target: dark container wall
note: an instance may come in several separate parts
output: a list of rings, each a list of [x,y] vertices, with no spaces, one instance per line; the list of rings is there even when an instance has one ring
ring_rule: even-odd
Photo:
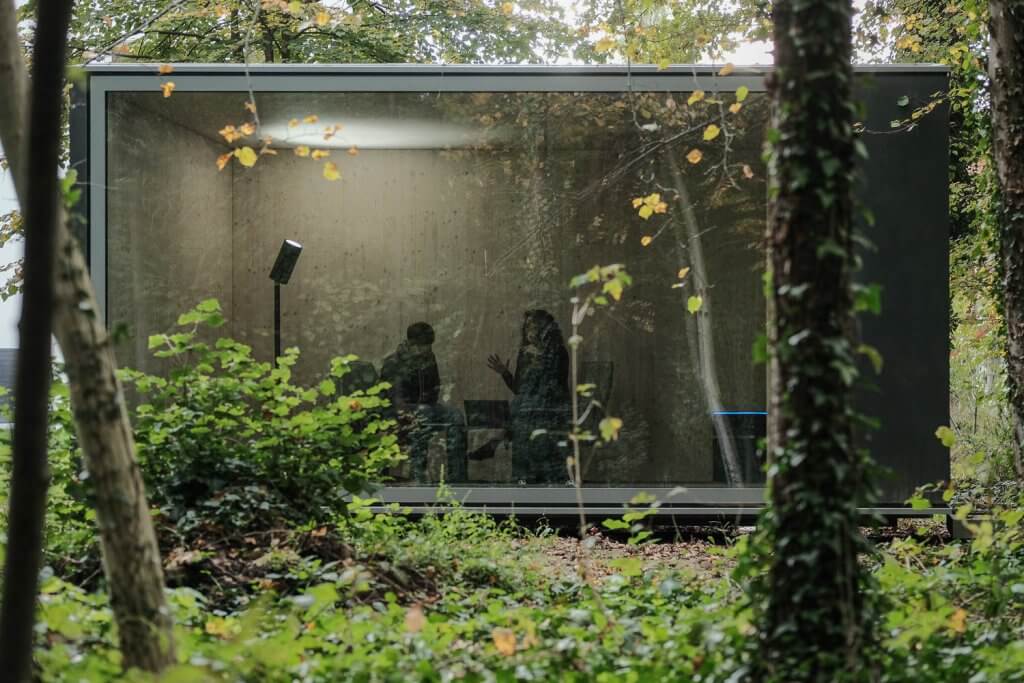
[[[863,375],[874,387],[864,388],[858,400],[859,411],[880,421],[879,430],[865,435],[874,459],[887,470],[882,479],[883,504],[901,504],[921,485],[950,479],[949,453],[934,435],[937,427],[949,424],[949,331],[948,112],[944,103],[918,119],[913,130],[894,129],[890,122],[909,118],[914,110],[927,104],[948,88],[947,74],[940,72],[859,73],[856,89],[865,111],[863,140],[870,156],[861,170],[860,201],[874,214],[874,226],[860,226],[875,248],[860,250],[864,265],[856,281],[881,285],[882,314],[861,313],[859,320],[863,341],[879,349],[885,364],[880,376],[865,362]]]

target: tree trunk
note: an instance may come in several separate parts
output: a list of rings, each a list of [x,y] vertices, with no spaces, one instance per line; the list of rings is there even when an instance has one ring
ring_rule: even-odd
[[[989,65],[993,119],[993,151],[998,178],[1000,199],[1000,221],[999,228],[1003,283],[1004,312],[1007,331],[1006,361],[1010,403],[1014,419],[1015,470],[1018,477],[1024,479],[1024,462],[1021,455],[1024,450],[1024,0],[989,0],[991,43]]]
[[[866,630],[857,552],[865,546],[858,528],[858,503],[866,491],[864,458],[854,446],[850,393],[856,375],[851,292],[853,200],[852,189],[855,160],[852,91],[850,0],[776,0],[773,9],[776,69],[771,81],[775,110],[772,178],[775,191],[768,222],[771,283],[773,380],[770,405],[773,412],[769,446],[775,473],[770,485],[771,505],[762,521],[773,546],[765,586],[765,602],[760,624],[761,654],[756,664],[758,681],[832,681],[864,664],[859,660]]]
[[[131,428],[108,333],[101,318],[83,256],[61,211],[56,224],[56,253],[54,330],[64,355],[79,440],[95,490],[97,518],[112,608],[117,622],[124,667],[157,671],[174,662],[171,616],[164,597],[162,565],[140,471],[137,466]],[[25,125],[25,73],[16,37],[13,2],[0,0],[0,93],[0,142],[4,146],[22,205],[28,205],[24,188],[26,148],[18,143],[17,131]]]
[[[51,379],[51,339],[54,292],[55,228],[59,203],[58,168],[64,58],[72,0],[55,0],[40,5],[38,9],[30,110],[27,171],[21,178],[25,194],[25,247],[20,334],[14,397],[15,420],[13,438],[8,540],[0,618],[0,669],[9,680],[20,682],[31,678],[35,606],[42,549],[48,479],[47,456],[49,391]]]

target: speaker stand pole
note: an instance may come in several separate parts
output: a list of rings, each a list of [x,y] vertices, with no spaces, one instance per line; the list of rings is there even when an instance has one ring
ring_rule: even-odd
[[[282,355],[281,344],[281,288],[280,283],[274,282],[274,352],[273,367],[278,367],[278,358]]]

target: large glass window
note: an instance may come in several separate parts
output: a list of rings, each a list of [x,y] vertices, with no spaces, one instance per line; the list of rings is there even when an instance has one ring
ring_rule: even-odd
[[[257,356],[269,360],[273,352],[273,290],[268,274],[283,239],[299,241],[305,250],[282,296],[284,345],[301,347],[298,377],[322,376],[331,357],[352,352],[362,360],[351,386],[390,380],[408,460],[395,474],[396,484],[437,482],[442,465],[450,483],[565,486],[570,390],[571,278],[597,265],[622,264],[634,280],[619,302],[583,322],[576,384],[594,384],[586,426],[594,432],[605,414],[623,419],[618,440],[585,448],[583,471],[586,485],[753,485],[762,480],[755,442],[764,432],[765,366],[752,363],[752,346],[765,325],[762,285],[766,185],[761,151],[768,99],[752,92],[738,108],[734,92],[699,98],[692,93],[446,92],[257,93],[260,130],[229,145],[221,130],[252,120],[243,92],[112,92],[107,95],[107,282],[109,323],[128,334],[118,349],[121,364],[153,370],[145,347],[148,335],[170,329],[177,315],[204,298],[217,297],[230,320],[225,333],[252,345]],[[216,159],[241,144],[260,150],[260,135],[272,137],[272,150],[247,168],[233,159],[220,170]],[[637,199],[648,198],[654,213],[643,219]]]

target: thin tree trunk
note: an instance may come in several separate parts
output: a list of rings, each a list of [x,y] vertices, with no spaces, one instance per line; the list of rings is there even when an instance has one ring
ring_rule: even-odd
[[[735,436],[724,415],[715,359],[712,320],[712,305],[707,287],[708,279],[700,230],[678,163],[673,155],[669,153],[668,158],[679,203],[682,220],[687,233],[685,241],[680,240],[681,246],[689,252],[689,262],[692,268],[691,280],[694,284],[694,291],[702,296],[703,302],[700,311],[694,316],[695,320],[686,320],[685,324],[690,338],[691,355],[696,359],[694,366],[700,379],[706,408],[711,416],[713,428],[718,441],[728,486],[744,485],[743,473],[737,454]],[[696,336],[690,331],[696,326]]]
[[[1000,241],[1003,276],[1003,301],[1007,335],[1006,358],[1009,395],[1014,421],[1015,470],[1018,478],[1024,479],[1024,332],[1024,0],[989,0],[991,42],[989,64],[993,119],[993,150],[999,184],[1000,202]]]
[[[162,565],[141,476],[136,462],[132,432],[111,345],[80,248],[66,224],[65,216],[58,210],[56,252],[54,330],[64,355],[79,441],[95,491],[97,518],[112,609],[117,622],[124,667],[157,671],[174,662],[172,622],[163,591]],[[17,131],[24,127],[25,72],[15,31],[14,8],[11,0],[0,0],[0,93],[0,142],[4,146],[22,205],[27,205],[24,183],[26,149],[18,143]]]
[[[14,400],[15,421],[13,439],[8,541],[4,574],[3,601],[0,611],[0,669],[9,681],[25,681],[31,678],[35,606],[42,552],[44,519],[48,484],[47,451],[48,413],[51,372],[50,356],[54,286],[55,227],[59,202],[57,172],[58,168],[64,58],[72,0],[52,0],[38,6],[36,38],[33,57],[34,69],[30,106],[27,172],[21,178],[25,193],[25,252],[23,267],[22,307]]]
[[[775,102],[773,182],[776,193],[771,206],[768,230],[774,334],[772,351],[777,371],[770,404],[774,413],[769,447],[777,473],[770,482],[771,506],[763,521],[773,542],[766,585],[766,605],[760,623],[761,654],[756,663],[758,681],[832,681],[859,667],[867,630],[857,553],[865,545],[858,528],[858,502],[866,495],[865,464],[854,443],[850,393],[856,377],[851,292],[854,152],[851,51],[851,0],[776,0],[773,7],[776,71],[770,83]]]

